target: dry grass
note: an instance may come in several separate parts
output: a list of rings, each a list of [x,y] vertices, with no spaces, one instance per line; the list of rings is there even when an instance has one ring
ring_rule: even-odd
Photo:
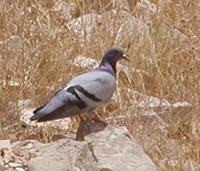
[[[64,17],[62,12],[53,10],[55,2],[50,0],[36,0],[32,1],[26,0],[15,0],[11,1],[3,0],[0,3],[0,79],[5,81],[0,83],[0,138],[21,139],[23,135],[31,132],[23,130],[18,123],[20,111],[15,104],[17,100],[24,99],[32,99],[32,106],[36,106],[42,103],[52,96],[52,94],[62,86],[75,74],[82,72],[82,68],[75,67],[71,65],[70,60],[80,54],[98,59],[104,53],[106,49],[114,45],[123,47],[129,55],[132,61],[129,66],[146,71],[151,77],[147,83],[139,77],[132,75],[119,74],[118,103],[111,102],[103,109],[97,110],[104,117],[111,113],[120,113],[125,110],[130,113],[134,113],[135,110],[133,102],[126,90],[129,88],[135,89],[145,94],[164,98],[170,100],[177,101],[181,101],[185,100],[192,104],[192,109],[185,120],[173,120],[173,111],[168,111],[167,127],[168,135],[163,137],[158,133],[160,139],[152,146],[144,148],[161,170],[184,170],[191,169],[200,163],[200,127],[199,123],[200,103],[200,15],[200,4],[198,0],[174,1],[163,1],[163,4],[156,1],[151,1],[154,5],[158,5],[157,11],[153,12],[138,6],[139,1],[130,2],[131,10],[129,14],[121,16],[111,13],[109,22],[107,14],[111,7],[105,5],[107,1],[100,1],[87,4],[87,1],[63,0],[62,2],[72,2],[76,4],[76,8],[71,12],[73,18],[77,18],[82,15],[94,11],[103,15],[99,26],[92,31],[91,36],[89,40],[84,39],[84,47],[78,36],[69,30],[66,24],[71,18]],[[116,41],[116,36],[120,28],[130,15],[132,15],[141,20],[145,26],[128,33],[132,36],[123,37],[120,41]],[[137,128],[141,123],[145,124],[151,133],[158,131],[140,118],[134,117],[131,120],[123,122],[134,135],[142,135],[145,131],[139,132]],[[170,151],[176,151],[171,161],[172,156],[168,156],[168,150],[165,145],[169,140],[176,140],[177,145]],[[48,140],[46,132],[40,131],[37,138]],[[20,83],[15,86],[9,86],[10,79]],[[120,13],[119,6],[117,14]],[[161,161],[165,161],[162,165]]]

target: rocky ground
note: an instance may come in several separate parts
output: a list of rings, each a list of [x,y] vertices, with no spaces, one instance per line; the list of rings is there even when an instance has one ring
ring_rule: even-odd
[[[0,141],[1,155],[0,161],[1,165],[1,169],[7,171],[22,171],[26,170],[33,171],[42,171],[46,170],[51,171],[62,171],[66,170],[73,171],[119,171],[123,170],[130,171],[136,170],[141,171],[155,171],[157,170],[155,165],[134,138],[133,138],[125,127],[114,127],[108,126],[106,129],[98,133],[93,133],[87,136],[86,137],[85,141],[80,142],[74,140],[74,135],[66,135],[66,137],[51,143],[43,144],[35,140],[19,141],[11,144],[9,140]]]

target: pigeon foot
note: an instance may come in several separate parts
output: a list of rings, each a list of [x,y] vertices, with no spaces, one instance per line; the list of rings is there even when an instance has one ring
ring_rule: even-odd
[[[97,116],[94,116],[96,117],[89,120],[85,120],[81,117],[80,117],[81,119],[78,130],[77,131],[76,136],[76,140],[79,141],[84,141],[84,137],[89,134],[92,133],[100,132],[100,131],[104,130],[107,125],[107,123],[103,121]]]

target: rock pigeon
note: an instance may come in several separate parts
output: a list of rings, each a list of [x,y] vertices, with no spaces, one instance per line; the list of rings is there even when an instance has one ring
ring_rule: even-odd
[[[82,114],[83,113],[89,118],[90,113],[96,108],[104,104],[109,101],[113,94],[115,90],[116,86],[116,65],[119,60],[123,59],[128,60],[128,59],[122,50],[118,48],[111,48],[105,53],[99,66],[91,71],[86,73],[84,73],[75,77],[68,83],[66,87],[58,91],[50,101],[44,105],[38,108],[33,111],[34,115],[30,119],[31,121],[35,120],[39,122],[47,121],[69,117]],[[100,121],[100,119],[96,116],[92,118],[96,121]]]

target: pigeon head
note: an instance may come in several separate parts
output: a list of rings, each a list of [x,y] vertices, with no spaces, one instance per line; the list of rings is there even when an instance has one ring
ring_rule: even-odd
[[[127,60],[128,60],[128,59],[125,53],[119,48],[112,48],[108,50],[103,57],[102,61],[100,65],[100,68],[111,69],[115,72],[113,73],[116,74],[116,65],[118,61],[122,59]],[[112,68],[109,67],[111,66]]]

